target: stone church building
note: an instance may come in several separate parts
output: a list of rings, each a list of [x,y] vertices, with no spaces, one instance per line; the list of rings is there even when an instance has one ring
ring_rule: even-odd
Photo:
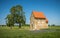
[[[43,12],[39,12],[33,11],[30,17],[30,29],[33,30],[37,30],[44,29],[48,28],[48,20],[44,14]]]

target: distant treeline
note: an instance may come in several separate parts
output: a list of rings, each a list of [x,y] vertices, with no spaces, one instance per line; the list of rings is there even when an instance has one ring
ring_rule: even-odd
[[[60,26],[60,25],[57,25],[54,24],[50,25],[47,26]]]
[[[57,25],[54,24],[50,25],[47,26],[60,26],[60,25]],[[4,27],[8,25],[0,25],[0,27]],[[24,24],[26,25],[22,25],[25,26],[30,26],[30,24]],[[17,26],[19,25],[15,25],[13,26]]]
[[[0,25],[0,27],[4,27],[8,25]]]
[[[0,25],[0,27],[4,27],[8,25]],[[24,24],[26,25],[22,25],[25,26],[31,26],[28,24]],[[13,26],[17,26],[19,25],[15,25]]]

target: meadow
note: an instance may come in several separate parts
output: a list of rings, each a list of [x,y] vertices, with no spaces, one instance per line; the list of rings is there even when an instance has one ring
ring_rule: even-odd
[[[49,26],[49,28],[47,29],[37,30],[33,31],[29,30],[29,26],[22,26],[21,30],[20,28],[19,30],[18,26],[14,26],[11,30],[10,28],[6,26],[2,27],[0,25],[0,38],[60,38],[60,26]]]

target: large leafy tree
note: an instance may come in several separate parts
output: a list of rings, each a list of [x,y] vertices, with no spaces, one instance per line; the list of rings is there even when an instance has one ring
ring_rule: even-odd
[[[25,13],[23,12],[23,9],[22,6],[18,5],[12,7],[10,10],[11,14],[6,17],[8,18],[8,23],[7,23],[9,26],[13,25],[14,26],[14,23],[19,23],[19,28],[21,28],[22,25],[25,24],[26,18],[25,18]],[[11,20],[12,20],[12,21]],[[11,22],[11,23],[10,23]]]

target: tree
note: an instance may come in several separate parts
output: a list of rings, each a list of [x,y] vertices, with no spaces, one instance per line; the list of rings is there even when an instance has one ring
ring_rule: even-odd
[[[25,22],[25,18],[26,20],[25,15],[25,13],[23,11],[22,6],[18,5],[16,7],[16,13],[17,23],[19,23],[19,28],[21,28],[21,27]]]
[[[22,6],[18,5],[14,6],[10,9],[10,11],[11,15],[10,13],[7,17],[8,21],[7,19],[8,23],[6,24],[9,26],[13,25],[14,27],[14,23],[19,23],[19,27],[20,29],[22,25],[25,24],[26,19],[25,16],[25,12],[23,12],[23,10]]]
[[[14,26],[14,24],[13,15],[11,14],[9,14],[9,16],[8,14],[6,18],[7,22],[6,21],[7,26],[9,26],[12,30],[12,26]]]

